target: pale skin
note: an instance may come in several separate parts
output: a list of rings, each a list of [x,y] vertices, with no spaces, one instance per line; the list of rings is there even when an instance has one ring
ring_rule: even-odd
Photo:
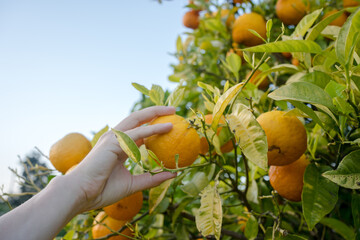
[[[42,240],[54,238],[57,234],[72,218],[78,214],[89,210],[96,209],[109,205],[135,192],[154,187],[168,179],[173,178],[177,175],[169,172],[163,172],[153,175],[148,173],[134,176],[124,167],[124,163],[127,158],[126,154],[122,151],[114,134],[110,131],[102,136],[98,142],[87,156],[73,171],[66,175],[58,176],[51,181],[42,191],[20,206],[0,217],[0,239],[31,239]],[[176,108],[170,107],[157,106],[144,109],[133,113],[118,124],[114,129],[122,131],[128,135],[139,145],[143,144],[143,139],[152,135],[164,133],[170,131],[172,127],[171,123],[142,126],[144,124],[159,116],[174,114]]]

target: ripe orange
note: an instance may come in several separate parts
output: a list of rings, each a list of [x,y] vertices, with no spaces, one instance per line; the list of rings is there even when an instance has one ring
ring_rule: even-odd
[[[265,20],[262,15],[253,12],[251,13],[244,14],[237,18],[234,23],[232,33],[233,41],[238,42],[236,43],[241,43],[247,46],[253,46],[258,45],[263,43],[262,39],[261,39],[253,34],[249,31],[247,30],[251,29],[257,32],[261,37],[266,38],[266,24]]]
[[[307,136],[305,128],[303,124],[297,117],[293,116],[286,116],[284,111],[271,111],[261,114],[257,119],[257,120],[265,132],[267,137],[268,147],[268,164],[280,166],[289,164],[295,161],[299,158],[304,154],[307,148]]]
[[[246,226],[248,219],[248,218],[241,216],[242,217],[238,217],[238,224],[240,225],[240,229],[243,233],[245,230]]]
[[[146,148],[154,152],[158,159],[163,163],[164,167],[172,169],[176,168],[175,156],[178,154],[178,167],[185,167],[191,165],[196,159],[200,151],[200,138],[196,130],[192,128],[188,121],[182,117],[177,115],[169,115],[165,116],[162,116],[152,121],[150,124],[166,123],[170,122],[174,125],[170,132],[163,134],[154,135],[145,139],[144,141]]]
[[[253,84],[256,85],[258,85],[258,88],[262,90],[266,90],[268,87],[270,83],[268,77],[263,78],[259,78],[258,75],[262,73],[262,71],[258,70],[257,69],[249,81]],[[251,73],[250,71],[245,78],[248,79]],[[258,82],[262,81],[261,82],[261,83]]]
[[[200,153],[204,155],[209,151],[209,146],[207,141],[205,137],[202,137],[200,140]],[[221,152],[225,153],[230,151],[233,150],[233,144],[231,139],[225,143],[221,146]],[[213,118],[212,114],[208,114],[204,116],[205,123],[209,125],[212,123]],[[228,129],[222,129],[221,125],[220,127],[218,127],[216,135],[217,133],[218,137],[222,130],[225,131]],[[225,119],[222,115],[222,117],[219,122],[219,124],[225,124]]]
[[[279,193],[279,195],[291,201],[301,201],[301,197],[303,186],[303,178],[306,168],[309,162],[303,154],[299,159],[292,163],[288,165],[282,166],[271,166],[269,169],[269,173],[270,183],[275,190]]]
[[[67,170],[71,168],[73,165],[77,164],[82,161],[92,148],[90,141],[86,137],[79,133],[70,133],[52,145],[50,149],[49,158],[54,167],[59,171],[65,174]]]
[[[232,27],[233,24],[235,20],[235,16],[234,13],[230,13],[232,12],[228,9],[222,9],[220,13],[221,18],[225,20],[226,21],[225,23],[228,28]],[[216,16],[217,14],[217,12],[214,12],[213,15]]]
[[[184,16],[183,17],[183,22],[184,26],[193,29],[197,29],[199,25],[199,11],[195,10],[191,10],[191,11],[186,12]]]
[[[289,52],[282,52],[282,54],[285,58],[289,58],[288,59],[292,57],[292,54]]]
[[[126,223],[126,221],[120,221],[107,216],[105,212],[101,211],[95,218],[92,229],[92,233],[93,239],[104,237],[112,233],[110,230],[111,229],[115,231],[119,231]],[[110,240],[124,240],[131,239],[124,236],[119,235],[108,238]],[[131,237],[132,233],[130,229],[126,228],[125,230],[120,233],[122,234]],[[102,225],[105,224],[106,226]]]
[[[141,210],[143,203],[143,195],[141,191],[139,191],[129,196],[124,198],[117,202],[104,208],[105,213],[116,220],[130,220]]]
[[[355,0],[343,0],[343,6],[344,8],[351,7],[359,6],[360,4],[360,2]]]
[[[299,66],[300,64],[299,60],[296,58],[292,58],[291,63],[295,66]]]
[[[307,6],[304,4],[303,0],[278,0],[276,4],[276,13],[278,17],[284,24],[289,25],[295,25],[299,23],[301,19],[305,16],[307,11],[309,8],[309,1]]]
[[[347,19],[347,15],[343,12],[340,16],[330,23],[329,25],[339,26],[340,27],[345,23]],[[338,12],[339,11],[335,9],[333,10],[332,10],[324,14],[323,19]]]

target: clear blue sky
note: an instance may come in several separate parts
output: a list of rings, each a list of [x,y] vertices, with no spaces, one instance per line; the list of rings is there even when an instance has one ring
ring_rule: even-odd
[[[182,25],[182,17],[186,10],[187,0],[164,1],[163,5],[151,0],[131,1],[108,0],[98,1],[92,0],[60,1],[38,0],[0,0],[0,109],[1,113],[0,124],[0,185],[5,184],[5,190],[9,189],[12,178],[7,166],[19,168],[17,155],[24,156],[38,146],[46,155],[53,143],[70,132],[80,132],[90,138],[92,131],[97,131],[107,124],[111,127],[128,115],[133,104],[140,98],[140,94],[131,86],[131,81],[150,87],[153,82],[167,89],[172,89],[177,86],[167,80],[167,76],[171,74],[169,64],[177,60],[168,54],[175,51],[175,43],[177,36],[187,30]]]

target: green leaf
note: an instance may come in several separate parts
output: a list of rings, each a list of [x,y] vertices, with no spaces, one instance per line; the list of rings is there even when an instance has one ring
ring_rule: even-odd
[[[221,199],[217,189],[218,182],[217,180],[214,186],[210,184],[201,192],[200,207],[197,212],[195,216],[196,226],[199,231],[203,236],[207,236],[212,235],[218,240],[220,239],[223,213],[222,212],[222,208]]]
[[[332,103],[332,98],[322,89],[316,85],[306,82],[294,82],[281,87],[268,95],[268,97],[277,100],[287,100],[287,101],[291,100],[309,103],[312,104],[317,104],[322,105],[330,109],[330,110],[334,110],[335,108]]]
[[[331,15],[322,20],[309,30],[307,35],[305,39],[307,40],[314,41],[321,33],[325,28],[327,26],[334,20],[338,18],[342,13],[343,15],[344,10],[341,10]]]
[[[176,45],[177,53],[180,54],[183,50],[182,40],[180,35],[179,35],[176,41]]]
[[[351,51],[351,50],[358,40],[360,31],[360,8],[358,8],[356,12],[350,15],[347,19],[347,20],[340,30],[340,31],[339,35],[335,44],[335,48],[336,54],[341,64],[344,65],[348,64],[349,61],[353,51]]]
[[[195,173],[190,182],[186,183],[185,185],[181,186],[181,190],[189,195],[194,197],[196,196],[209,184],[213,177],[215,172],[215,164],[211,164],[211,165],[205,167],[200,170],[200,171],[196,169],[197,172]]]
[[[306,74],[302,76],[299,80],[300,81],[308,82],[316,85],[323,89],[324,89],[329,82],[330,80],[330,76],[327,74],[323,72],[318,71],[314,71]]]
[[[235,105],[231,114],[227,116],[229,123],[230,128],[234,133],[236,140],[245,156],[252,162],[256,165],[265,170],[267,169],[268,163],[267,155],[268,149],[267,139],[265,133],[248,107],[242,104]]]
[[[149,93],[149,98],[150,96],[151,101],[157,105],[163,105],[163,102],[165,94],[164,91],[161,86],[154,84],[153,84],[151,89]]]
[[[169,96],[167,99],[166,103],[168,106],[172,106],[176,107],[180,104],[183,99],[185,91],[185,88],[181,87],[180,88],[176,88]]]
[[[141,160],[141,154],[139,149],[133,139],[123,132],[113,129],[111,130],[114,132],[122,150],[127,154],[127,156],[135,162],[139,164],[140,164]]]
[[[346,240],[354,240],[355,238],[354,230],[346,224],[341,221],[337,219],[331,218],[324,218],[319,222],[322,224],[328,227],[339,234]]]
[[[215,131],[216,131],[219,121],[226,107],[237,95],[241,90],[243,85],[243,83],[240,83],[235,85],[226,91],[219,99],[216,103],[216,104],[213,110],[213,120],[211,126],[211,128]]]
[[[239,71],[241,66],[241,57],[234,53],[232,53],[226,57],[226,61],[231,71],[236,77],[238,80],[239,75]]]
[[[242,49],[243,51],[256,52],[265,52],[269,53],[276,52],[295,52],[316,53],[321,53],[322,51],[321,47],[316,43],[314,41],[302,40],[289,40],[285,41],[281,41],[269,43],[248,48]]]
[[[75,232],[75,231],[76,230],[72,229],[70,230],[69,230],[63,238],[65,240],[72,240],[74,236]]]
[[[258,223],[256,218],[255,218],[252,214],[248,220],[247,220],[245,229],[244,233],[246,238],[250,240],[256,238],[258,234]]]
[[[173,180],[174,179],[169,179],[162,183],[158,186],[150,189],[149,194],[149,213],[151,214],[160,203],[163,199],[165,196],[167,191],[171,184]]]
[[[320,125],[323,129],[328,130],[321,120],[315,112],[315,111],[301,102],[293,101],[289,101],[291,104],[306,114],[315,122]]]
[[[319,10],[314,11],[302,18],[302,19],[297,25],[294,31],[291,36],[294,38],[302,37],[306,34],[309,29],[314,23],[321,13],[322,11],[322,9],[317,9]]]
[[[346,88],[345,86],[334,81],[330,81],[326,86],[324,90],[328,93],[330,97],[334,98],[336,97],[340,97],[344,96],[343,93],[344,92]]]
[[[304,179],[304,184],[302,194],[302,199],[303,213],[306,221],[310,230],[312,230],[314,227],[324,216],[332,211],[336,204],[338,199],[338,191],[339,187],[327,179],[321,176],[320,172],[314,164],[310,164],[305,170]]]
[[[132,83],[132,86],[143,94],[148,96],[150,91],[149,89],[148,89],[144,86],[136,83]]]
[[[356,150],[345,156],[340,163],[337,169],[323,173],[323,176],[327,178],[333,182],[345,188],[356,189],[360,189],[360,166],[359,162],[360,156],[360,150]]]
[[[106,124],[106,126],[96,133],[91,141],[92,148],[93,147],[94,147],[99,139],[103,134],[109,130],[109,128]]]
[[[270,39],[271,35],[271,31],[273,26],[273,22],[272,19],[269,19],[266,23],[266,33],[267,39]]]

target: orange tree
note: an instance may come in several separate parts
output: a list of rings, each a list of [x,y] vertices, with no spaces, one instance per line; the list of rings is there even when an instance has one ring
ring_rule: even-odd
[[[161,86],[154,84],[149,88],[133,82],[133,86],[141,92],[141,99],[134,106],[134,110],[154,105],[171,105],[177,107],[177,114],[187,119],[188,123],[207,144],[207,152],[200,152],[191,166],[180,164],[182,152],[190,150],[177,148],[173,143],[175,167],[167,168],[156,154],[144,146],[137,148],[130,138],[121,132],[115,132],[120,144],[127,152],[129,159],[126,163],[132,173],[137,174],[145,172],[174,171],[179,173],[175,179],[167,181],[157,187],[143,192],[144,200],[140,212],[119,230],[114,228],[104,239],[120,235],[122,231],[132,230],[131,239],[360,239],[360,132],[359,128],[360,80],[360,2],[356,0],[348,1],[303,0],[215,1],[195,0],[186,5],[188,12],[195,12],[191,19],[195,24],[187,24],[190,30],[177,38],[173,74],[168,78],[179,85],[172,91],[164,91]],[[58,239],[91,239],[94,219],[101,209],[79,215],[70,222],[59,235]],[[272,119],[256,121],[260,115],[277,110]],[[230,152],[222,152],[222,146],[230,141],[233,145]],[[107,128],[94,135],[93,144]],[[270,158],[275,157],[281,159],[281,166]],[[206,121],[205,116],[210,114],[212,121]],[[167,149],[166,143],[160,148]]]

